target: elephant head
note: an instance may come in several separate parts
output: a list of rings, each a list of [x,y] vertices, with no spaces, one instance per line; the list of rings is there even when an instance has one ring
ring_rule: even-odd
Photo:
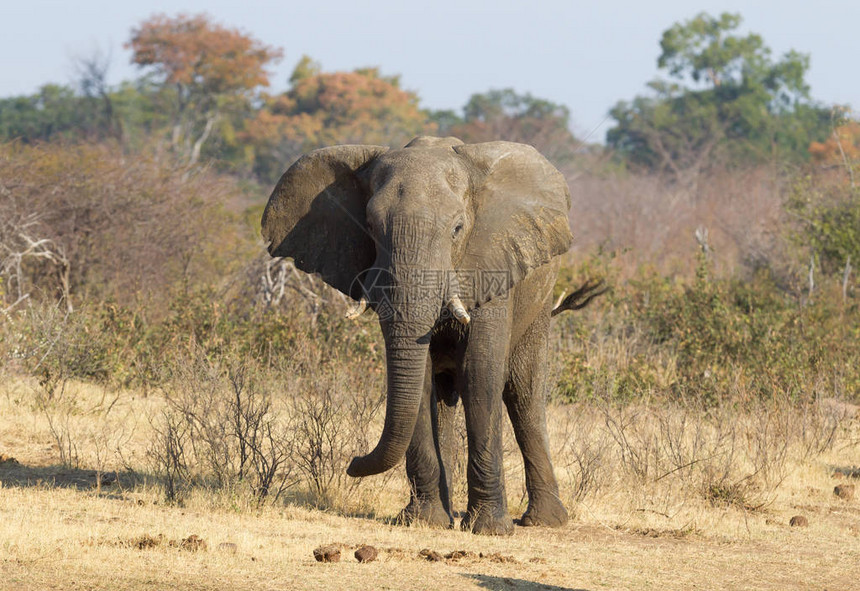
[[[506,292],[529,272],[568,250],[572,239],[567,218],[570,202],[568,187],[562,175],[532,147],[507,141],[466,145],[454,138],[418,137],[398,151],[378,146],[345,145],[320,149],[303,156],[285,172],[272,193],[262,218],[262,232],[272,256],[292,257],[299,270],[319,274],[325,282],[357,301],[368,301],[376,309],[386,344],[387,374],[387,403],[383,432],[373,452],[353,460],[347,473],[362,477],[386,471],[401,461],[412,437],[424,383],[430,337],[434,326],[449,311],[465,325],[482,304]]]

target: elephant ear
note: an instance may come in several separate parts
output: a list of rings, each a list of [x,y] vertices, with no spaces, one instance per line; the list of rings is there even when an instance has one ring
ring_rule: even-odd
[[[469,305],[481,304],[506,292],[531,271],[549,262],[553,257],[564,253],[571,247],[572,239],[568,219],[570,196],[566,181],[561,173],[530,145],[501,141],[452,147],[472,165],[471,175],[474,221],[459,267],[461,298]]]
[[[363,179],[377,157],[389,149],[381,146],[341,145],[317,150],[304,155],[285,172],[272,192],[262,218],[262,234],[268,245],[270,255],[293,258],[296,268],[306,272],[319,274],[326,283],[356,300],[361,297],[361,288],[355,278],[374,263],[376,247],[366,229],[366,205],[369,198],[369,191]]]

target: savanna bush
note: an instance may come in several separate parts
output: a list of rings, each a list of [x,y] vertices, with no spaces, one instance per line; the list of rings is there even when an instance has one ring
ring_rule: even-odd
[[[564,400],[598,399],[635,401],[645,396],[673,400],[691,398],[715,403],[722,400],[750,401],[782,397],[802,403],[820,396],[856,398],[860,389],[860,351],[856,346],[860,322],[857,302],[851,297],[845,299],[836,281],[822,282],[813,298],[781,289],[767,269],[761,269],[748,280],[713,276],[710,261],[703,253],[691,282],[668,277],[643,269],[630,281],[614,287],[613,293],[580,316],[562,317],[557,326],[555,347],[561,362],[556,392]]]
[[[28,293],[34,298],[55,299],[60,289],[56,260],[35,256],[18,238],[24,230],[29,241],[48,243],[67,263],[64,290],[74,305],[87,301],[116,301],[128,306],[147,307],[149,314],[157,314],[173,287],[211,284],[234,266],[239,252],[254,242],[246,237],[225,204],[239,192],[235,182],[205,170],[183,168],[157,153],[124,154],[117,146],[102,144],[48,144],[22,145],[14,142],[0,145],[0,215],[4,221],[0,235],[2,258],[23,254],[24,277],[4,277],[7,305],[13,303],[19,292]],[[10,282],[20,283],[11,290]]]

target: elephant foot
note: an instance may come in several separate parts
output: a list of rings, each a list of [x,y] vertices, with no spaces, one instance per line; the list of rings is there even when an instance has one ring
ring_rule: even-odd
[[[503,507],[499,509],[494,509],[485,506],[477,509],[471,510],[463,517],[460,528],[464,531],[471,531],[472,533],[484,535],[512,535],[514,530],[513,522]]]
[[[439,498],[421,499],[417,499],[413,497],[409,504],[398,515],[397,522],[405,525],[422,524],[432,527],[448,529],[453,528],[453,519],[444,508]]]
[[[569,518],[567,511],[559,499],[553,495],[542,496],[539,500],[530,501],[527,509],[520,520],[520,526],[535,526],[558,527],[564,526],[568,522]]]

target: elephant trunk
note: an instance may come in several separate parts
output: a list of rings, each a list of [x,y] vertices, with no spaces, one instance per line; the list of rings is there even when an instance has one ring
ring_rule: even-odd
[[[375,448],[367,455],[354,458],[346,471],[350,476],[361,477],[381,473],[394,467],[404,458],[415,428],[424,391],[431,333],[446,299],[445,273],[437,271],[451,267],[443,251],[430,251],[428,245],[432,241],[423,238],[424,225],[408,218],[392,224],[388,245],[383,251],[390,258],[378,260],[377,266],[366,278],[368,299],[374,303],[385,340],[387,369],[387,397],[383,431]]]
[[[388,385],[385,420],[382,434],[375,448],[368,455],[353,458],[347,470],[348,475],[355,477],[368,476],[381,473],[394,467],[404,457],[412,437],[418,414],[424,386],[429,346],[429,339],[425,337],[399,337],[386,338],[387,378]]]

